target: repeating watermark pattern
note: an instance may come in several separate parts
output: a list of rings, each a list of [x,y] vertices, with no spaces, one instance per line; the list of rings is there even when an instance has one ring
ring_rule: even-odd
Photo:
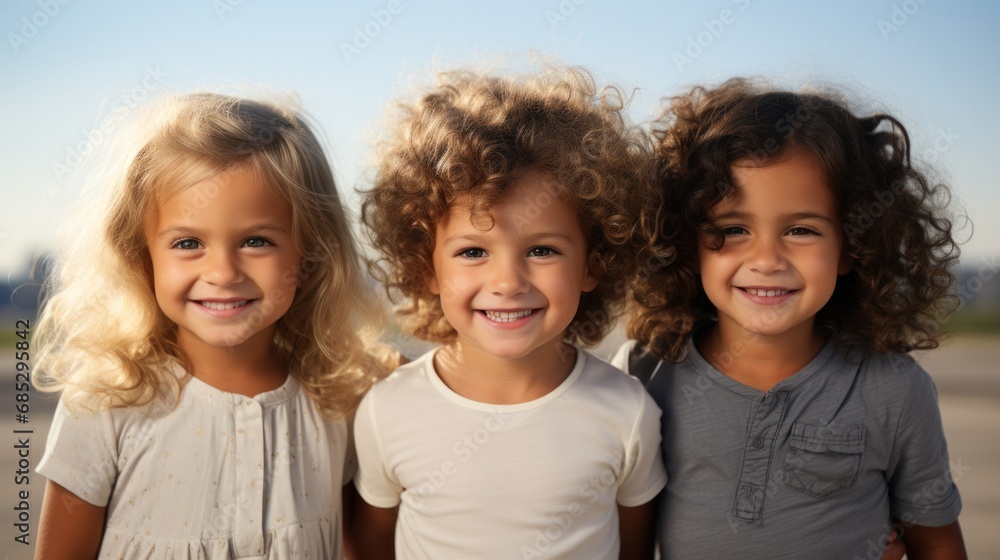
[[[893,205],[898,201],[900,196],[906,196],[906,183],[901,181],[894,181],[888,190],[874,191],[873,195],[875,200],[869,202],[865,208],[860,205],[854,206],[855,216],[849,221],[845,221],[842,226],[847,239],[857,239],[877,223],[879,219],[892,209]]]
[[[970,470],[972,466],[964,465],[960,457],[948,462],[950,471],[943,477],[925,486],[912,497],[912,503],[919,504],[925,504],[920,513],[926,513],[937,503],[936,499],[944,496],[951,492],[952,487]],[[885,524],[878,538],[869,540],[865,549],[864,556],[855,555],[852,560],[877,560],[883,557],[883,553],[891,537],[899,541],[910,526],[914,525],[915,518],[912,513],[905,513],[903,517],[891,524]]]
[[[770,136],[764,142],[762,147],[749,153],[748,157],[754,160],[754,164],[762,166],[769,164],[769,159],[787,147],[787,142],[791,139],[795,132],[813,118],[820,107],[820,102],[815,99],[809,99],[804,103],[797,107],[794,111],[790,111],[775,123],[774,132],[781,136]],[[720,187],[729,185],[718,185]]]
[[[937,135],[929,148],[923,153],[925,161],[930,163],[935,161],[943,154],[951,150],[956,141],[962,137],[952,131],[951,126],[945,129],[938,129]]]
[[[578,7],[586,2],[586,0],[561,0],[554,9],[549,9],[545,11],[545,17],[553,31],[557,31],[560,25],[565,22],[576,13]]]
[[[239,344],[264,327],[276,307],[284,305],[288,296],[286,292],[280,288],[276,288],[245,317],[239,323],[233,331],[226,334],[224,341],[230,353],[235,353]],[[329,258],[326,253],[319,251],[303,256],[301,262],[294,267],[283,272],[281,279],[282,284],[295,284],[298,289],[315,273],[322,267],[326,265]]]
[[[72,0],[39,0],[37,4],[39,9],[29,16],[21,17],[20,26],[16,31],[8,32],[7,38],[13,52],[17,53],[32,40],[57,16],[61,13],[62,7],[68,4]]]
[[[678,71],[683,73],[684,67],[693,64],[724,32],[730,26],[736,22],[738,14],[731,9],[726,8],[721,10],[716,18],[701,21],[704,29],[693,35],[688,35],[685,47],[682,52],[675,51],[671,57]],[[737,5],[740,11],[744,11],[750,6],[751,0],[732,0],[733,4]]]
[[[244,0],[214,0],[212,6],[220,22],[224,22],[227,16],[234,12],[239,7],[243,5]]]
[[[878,19],[877,26],[885,42],[889,40],[891,34],[899,31],[921,7],[928,0],[905,0],[899,5],[893,4],[889,19]]]
[[[1000,270],[1000,259],[997,254],[993,254],[990,258],[982,257],[979,266],[976,270],[975,275],[969,277],[957,287],[957,294],[959,299],[959,303],[956,311],[961,310],[983,290],[984,286],[994,278]]]
[[[523,544],[520,548],[521,559],[545,558],[548,550],[554,543],[567,534],[575,523],[584,513],[588,507],[596,503],[602,495],[610,491],[617,491],[618,477],[622,467],[622,457],[619,453],[611,458],[611,464],[606,468],[588,478],[577,492],[580,499],[561,506],[549,516],[550,521],[546,526],[535,530],[534,538],[530,544]]]
[[[400,0],[390,0],[384,9],[377,10],[370,12],[371,18],[364,25],[354,27],[354,34],[351,41],[341,41],[340,46],[341,52],[347,62],[351,63],[353,58],[361,54],[383,30],[391,24],[395,16],[399,15],[403,10],[403,6]]]
[[[493,434],[501,430],[509,419],[507,415],[500,413],[498,408],[487,416],[480,426],[456,440],[451,448],[454,457],[442,460],[437,470],[423,472],[424,481],[409,491],[410,501],[414,509],[421,509],[426,505],[425,499],[431,497],[445,486],[449,480],[459,472],[462,464],[471,460],[479,450],[488,445],[491,440]]]
[[[82,138],[74,144],[66,146],[61,157],[50,165],[57,182],[43,194],[43,200],[52,206],[63,207],[68,204],[74,195],[65,182],[84,161],[89,156],[110,137],[114,119],[106,119],[102,124],[90,130],[81,131]],[[110,105],[109,114],[114,115],[120,111],[131,111],[162,85],[168,74],[157,66],[147,66],[145,74],[140,81],[140,87],[123,93]]]

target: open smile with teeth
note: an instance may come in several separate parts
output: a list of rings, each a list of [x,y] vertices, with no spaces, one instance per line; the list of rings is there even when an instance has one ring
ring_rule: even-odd
[[[752,295],[757,296],[762,296],[771,297],[784,295],[788,294],[791,290],[783,289],[769,289],[743,288],[743,290]]]
[[[513,322],[517,320],[529,316],[535,311],[531,309],[525,309],[527,310],[513,311],[497,311],[483,310],[488,319],[497,322]]]
[[[207,308],[217,310],[227,310],[241,307],[247,304],[251,300],[241,300],[239,301],[223,302],[201,301],[200,304]]]

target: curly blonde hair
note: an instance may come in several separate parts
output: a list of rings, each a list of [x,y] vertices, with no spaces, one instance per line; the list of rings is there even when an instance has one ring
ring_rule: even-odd
[[[815,328],[822,336],[831,337],[847,348],[885,353],[934,348],[942,336],[941,319],[957,304],[950,291],[959,254],[948,209],[950,193],[946,185],[933,183],[924,170],[911,161],[910,138],[902,124],[889,114],[854,115],[849,104],[833,91],[791,93],[750,79],[734,78],[713,89],[699,87],[672,99],[661,118],[653,124],[657,180],[665,200],[664,222],[656,243],[660,253],[674,253],[676,263],[658,262],[638,276],[634,291],[635,306],[629,325],[629,336],[645,343],[658,357],[680,362],[696,324],[716,316],[716,310],[702,288],[697,255],[700,234],[708,236],[710,250],[721,249],[725,236],[707,217],[710,208],[734,193],[731,169],[735,161],[748,159],[761,166],[780,160],[793,150],[803,151],[817,160],[837,198],[846,240],[844,249],[854,268],[839,278],[832,297],[816,316]]]
[[[186,378],[172,373],[171,363],[191,366],[176,342],[176,327],[158,307],[152,287],[152,267],[143,230],[146,218],[167,197],[229,169],[239,168],[257,175],[292,207],[294,241],[304,260],[288,281],[299,283],[290,309],[277,323],[274,341],[280,359],[307,390],[321,413],[333,419],[349,415],[372,382],[394,366],[392,353],[374,343],[382,313],[366,283],[358,253],[323,148],[301,115],[279,104],[206,93],[163,96],[121,126],[106,150],[109,160],[97,160],[90,187],[98,191],[69,226],[61,260],[51,278],[35,337],[40,351],[35,382],[40,390],[62,390],[64,401],[92,409],[137,406],[165,397],[176,398]]]
[[[376,145],[377,167],[372,188],[363,192],[362,220],[380,257],[371,261],[368,270],[385,285],[390,300],[404,302],[397,310],[406,331],[422,339],[443,344],[455,340],[456,332],[445,320],[438,297],[429,291],[425,280],[433,274],[432,255],[436,225],[456,202],[472,201],[472,214],[486,214],[518,179],[534,169],[543,171],[558,184],[558,194],[575,208],[589,246],[588,268],[600,280],[597,288],[581,296],[580,306],[565,335],[568,342],[588,345],[597,343],[613,325],[626,294],[626,281],[633,275],[646,249],[643,244],[659,221],[648,210],[658,208],[658,193],[651,187],[648,144],[640,131],[626,123],[622,113],[628,102],[617,87],[598,89],[586,70],[549,66],[534,74],[485,75],[470,71],[440,72],[435,87],[414,103],[398,103],[389,122],[390,137]]]

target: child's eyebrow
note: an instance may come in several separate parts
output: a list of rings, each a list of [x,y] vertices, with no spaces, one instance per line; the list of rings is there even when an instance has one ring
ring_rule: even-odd
[[[799,212],[795,213],[784,214],[778,217],[780,221],[794,221],[811,219],[815,219],[827,222],[831,224],[835,223],[834,219],[822,213],[810,212]]]
[[[462,234],[449,237],[443,240],[442,246],[449,247],[456,245],[475,244],[487,244],[490,240],[486,235],[471,234]],[[526,240],[531,243],[537,243],[543,241],[560,241],[570,243],[574,240],[568,235],[557,232],[539,232],[526,237]]]
[[[178,235],[198,236],[202,233],[201,229],[184,226],[173,226],[163,230],[157,234],[157,238],[171,237]],[[246,235],[256,233],[265,233],[269,232],[281,234],[287,234],[289,230],[272,224],[263,223],[251,226],[246,228],[241,231],[241,235]]]
[[[813,219],[824,221],[832,224],[836,223],[834,219],[822,213],[810,212],[796,212],[778,215],[778,222],[784,222]],[[755,216],[750,213],[739,211],[731,211],[718,214],[713,217],[714,220],[731,220],[752,221]]]

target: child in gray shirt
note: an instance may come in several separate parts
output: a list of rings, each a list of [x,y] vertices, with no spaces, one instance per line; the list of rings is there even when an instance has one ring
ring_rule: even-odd
[[[648,389],[662,409],[663,452],[669,480],[660,498],[657,523],[661,554],[666,558],[880,558],[890,533],[899,532],[911,558],[965,558],[958,520],[961,502],[951,476],[934,384],[906,352],[938,346],[940,317],[954,301],[947,295],[958,253],[947,211],[948,192],[911,165],[909,137],[900,122],[885,113],[857,118],[837,96],[779,91],[737,78],[715,89],[697,88],[675,99],[653,129],[662,201],[661,227],[652,252],[661,256],[634,283],[636,307],[629,326],[630,341],[620,350],[613,363],[648,380]]]

